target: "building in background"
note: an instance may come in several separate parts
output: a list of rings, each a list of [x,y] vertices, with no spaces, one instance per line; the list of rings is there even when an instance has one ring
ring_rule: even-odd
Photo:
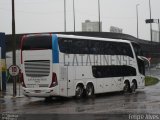
[[[152,41],[155,42],[160,42],[159,37],[159,31],[155,30],[152,30]]]
[[[110,32],[117,33],[123,33],[123,29],[113,26],[110,27]]]
[[[99,22],[96,21],[92,22],[90,20],[86,20],[86,21],[82,23],[82,31],[85,32],[99,32]],[[100,22],[100,32],[102,32],[102,22]]]

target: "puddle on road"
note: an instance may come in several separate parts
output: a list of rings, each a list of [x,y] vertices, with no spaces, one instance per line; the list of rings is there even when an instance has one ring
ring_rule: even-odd
[[[5,103],[5,100],[0,100],[0,104]]]

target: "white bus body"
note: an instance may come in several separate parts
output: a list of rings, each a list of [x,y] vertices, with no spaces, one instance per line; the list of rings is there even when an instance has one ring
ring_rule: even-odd
[[[131,42],[124,40],[120,40],[104,38],[86,37],[70,35],[50,34],[42,34],[40,35],[28,35],[23,37],[21,44],[21,76],[24,95],[29,96],[37,97],[41,97],[60,96],[69,97],[73,96],[80,97],[84,94],[88,96],[92,96],[93,94],[110,92],[117,91],[130,91],[134,90],[138,88],[144,88],[144,75],[142,74],[144,69],[143,65],[140,64],[144,62],[142,61],[139,62]]]

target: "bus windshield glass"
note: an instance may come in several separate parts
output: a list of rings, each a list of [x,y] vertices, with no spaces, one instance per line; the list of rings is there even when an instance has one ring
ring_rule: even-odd
[[[35,50],[48,49],[52,49],[52,41],[50,36],[29,36],[31,37],[26,37],[23,41],[22,46],[22,50]]]

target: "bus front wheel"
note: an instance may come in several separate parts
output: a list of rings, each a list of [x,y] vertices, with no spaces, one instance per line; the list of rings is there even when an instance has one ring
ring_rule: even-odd
[[[86,87],[86,97],[88,97],[89,98],[94,96],[94,88],[93,84],[88,84]]]
[[[136,82],[132,82],[131,91],[133,93],[137,92],[136,91],[137,86]]]

